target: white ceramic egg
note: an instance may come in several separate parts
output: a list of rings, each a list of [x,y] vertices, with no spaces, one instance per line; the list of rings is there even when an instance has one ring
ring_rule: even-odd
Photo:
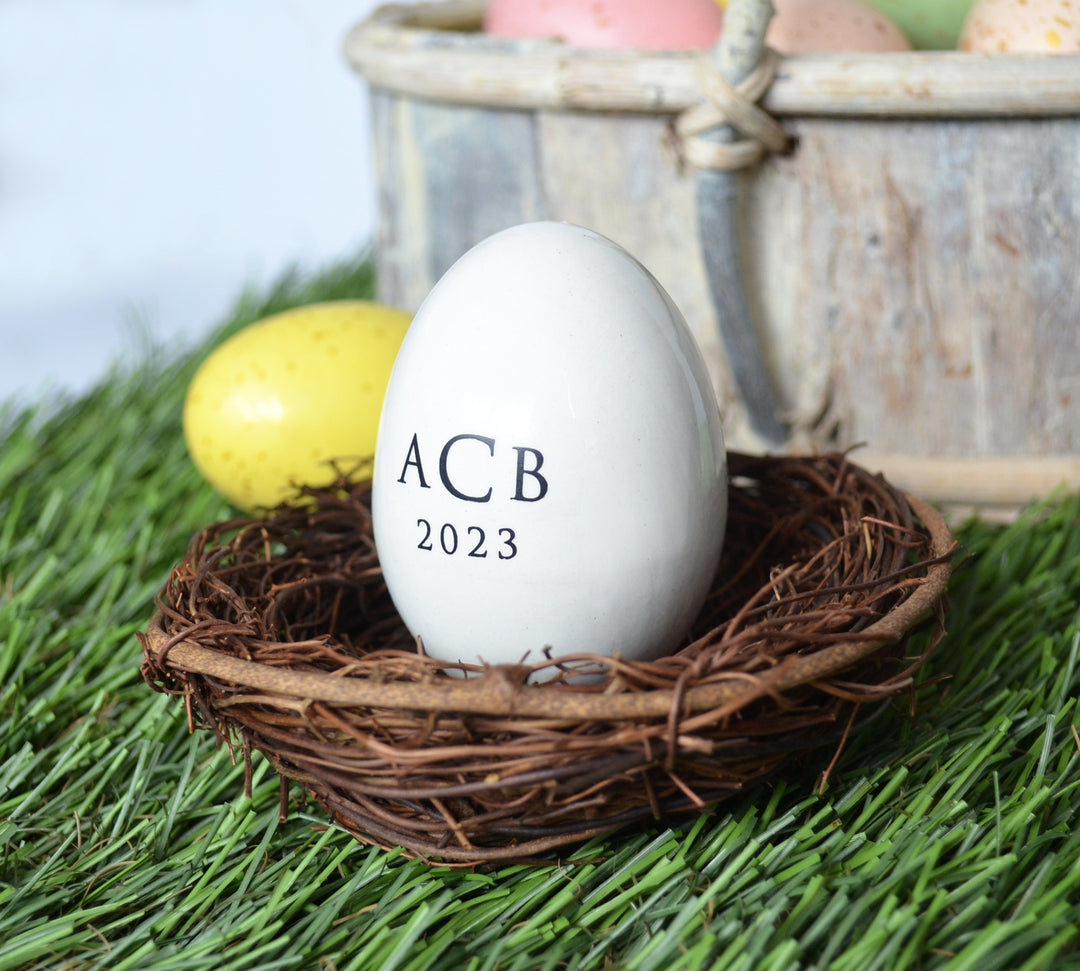
[[[583,652],[648,660],[678,647],[701,607],[714,577],[726,525],[727,472],[719,409],[701,355],[682,316],[656,278],[616,243],[585,228],[554,221],[519,225],[489,237],[460,258],[431,290],[406,335],[390,378],[379,428],[372,495],[374,536],[389,592],[404,622],[433,658],[477,664],[532,663]]]

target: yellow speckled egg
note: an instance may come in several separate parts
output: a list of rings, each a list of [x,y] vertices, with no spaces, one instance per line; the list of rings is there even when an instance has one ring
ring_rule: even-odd
[[[970,10],[965,20],[959,43],[959,49],[976,52],[1015,52],[1074,53],[1080,52],[1080,0],[978,0]]]
[[[215,349],[199,368],[188,389],[183,412],[184,435],[191,458],[205,478],[231,502],[247,510],[272,507],[295,494],[297,485],[322,486],[335,478],[332,459],[346,464],[374,456],[378,425],[389,376],[412,316],[401,310],[367,301],[345,300],[309,305],[267,317],[238,332]]]

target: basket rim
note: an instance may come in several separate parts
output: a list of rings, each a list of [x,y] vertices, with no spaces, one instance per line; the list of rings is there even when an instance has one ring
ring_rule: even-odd
[[[670,113],[683,110],[705,99],[698,79],[702,50],[585,49],[544,38],[511,39],[478,34],[485,4],[482,0],[444,0],[440,2],[384,5],[348,31],[343,44],[347,64],[373,86],[434,101],[503,108],[568,109]],[[915,51],[891,53],[830,53],[787,55],[760,105],[772,114],[782,116],[971,118],[1080,117],[1080,54],[1006,53],[985,54],[960,51]]]
[[[525,667],[495,664],[477,677],[436,679],[420,682],[375,682],[370,679],[273,667],[218,652],[187,639],[188,630],[173,634],[165,632],[161,610],[155,611],[145,631],[146,647],[162,667],[168,665],[290,699],[347,706],[428,711],[447,711],[490,716],[619,720],[666,717],[676,708],[684,715],[726,708],[769,693],[782,692],[800,684],[831,676],[901,637],[929,613],[945,593],[951,574],[951,557],[956,545],[944,516],[929,503],[904,493],[903,497],[930,535],[930,555],[925,575],[910,595],[865,629],[863,639],[831,645],[808,655],[792,655],[751,683],[741,679],[699,685],[685,689],[657,689],[598,695],[552,689],[552,685],[523,683]]]

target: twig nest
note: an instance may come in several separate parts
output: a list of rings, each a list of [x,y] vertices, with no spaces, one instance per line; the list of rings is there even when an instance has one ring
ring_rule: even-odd
[[[679,651],[647,662],[583,654],[595,677],[586,683],[562,676],[566,659],[472,669],[479,678],[450,677],[464,666],[440,663],[418,651],[386,593],[371,530],[368,484],[310,492],[303,504],[282,506],[267,519],[239,518],[200,531],[161,592],[157,612],[143,638],[146,682],[185,701],[191,726],[206,727],[245,754],[260,750],[284,778],[296,781],[361,841],[404,849],[444,863],[478,864],[527,858],[635,823],[697,812],[780,770],[793,753],[832,747],[860,728],[882,700],[913,690],[915,673],[939,637],[953,541],[940,515],[842,456],[762,458],[730,453],[729,530],[713,590]],[[909,635],[928,618],[932,628],[916,657],[907,654]],[[539,685],[527,681],[539,667],[552,677]]]

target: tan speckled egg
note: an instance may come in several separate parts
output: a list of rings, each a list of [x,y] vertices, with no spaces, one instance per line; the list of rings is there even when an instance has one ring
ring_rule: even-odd
[[[238,332],[213,351],[198,370],[189,387],[183,410],[184,435],[192,460],[208,481],[229,500],[243,509],[269,508],[295,495],[297,485],[322,486],[334,480],[333,459],[344,465],[374,456],[379,419],[389,377],[412,316],[400,310],[371,302],[349,300],[314,304],[270,316]]]
[[[1080,52],[1080,0],[978,0],[967,15],[958,45],[961,50],[976,52],[1019,52],[1074,53]]]
[[[766,36],[767,45],[784,54],[819,52],[908,52],[912,46],[903,33],[889,17],[863,0],[773,0],[775,12]]]

